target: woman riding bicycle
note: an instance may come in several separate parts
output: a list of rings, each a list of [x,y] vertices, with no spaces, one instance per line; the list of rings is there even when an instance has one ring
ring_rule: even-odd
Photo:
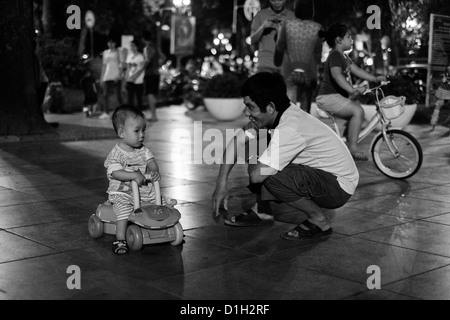
[[[377,77],[365,71],[354,64],[345,52],[352,49],[353,45],[353,40],[350,32],[347,26],[342,24],[335,24],[326,32],[321,31],[320,35],[332,49],[325,64],[323,78],[316,102],[319,108],[335,116],[349,120],[348,127],[348,147],[354,159],[361,161],[367,161],[369,157],[363,152],[358,150],[357,145],[358,138],[364,118],[364,110],[359,104],[349,99],[350,95],[357,95],[365,92],[366,86],[361,86],[353,87],[351,80],[351,74],[368,81],[375,82],[385,81],[386,77],[383,76]]]

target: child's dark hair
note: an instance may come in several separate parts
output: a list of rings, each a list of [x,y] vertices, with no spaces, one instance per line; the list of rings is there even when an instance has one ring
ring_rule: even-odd
[[[326,42],[330,48],[334,48],[336,46],[336,42],[334,41],[339,37],[343,39],[349,30],[349,29],[346,25],[342,24],[336,24],[332,26],[331,26],[328,31],[320,31],[319,33],[319,37],[324,38]]]
[[[122,105],[115,110],[112,116],[112,121],[115,132],[118,134],[118,132],[119,128],[123,127],[127,118],[130,117],[135,117],[133,118],[141,117],[145,120],[145,115],[139,110],[134,107],[127,105]]]
[[[287,89],[282,75],[278,73],[261,72],[254,75],[245,82],[241,90],[241,97],[246,97],[247,96],[256,103],[262,112],[266,112],[269,104],[273,102],[277,111],[282,112],[289,108],[290,104],[290,100],[287,96]]]
[[[142,48],[142,44],[139,40],[135,39],[130,42],[135,45],[137,49],[138,52],[142,53],[143,47]]]

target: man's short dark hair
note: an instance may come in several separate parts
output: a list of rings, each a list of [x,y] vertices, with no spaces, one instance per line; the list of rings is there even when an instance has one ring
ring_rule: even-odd
[[[135,117],[133,118],[141,117],[145,120],[145,115],[139,110],[136,108],[132,106],[126,105],[122,105],[115,110],[112,117],[112,121],[115,132],[118,134],[118,132],[119,128],[123,127],[127,118],[130,117]]]
[[[244,84],[241,91],[241,97],[248,97],[257,104],[261,111],[265,113],[267,111],[267,107],[270,103],[274,103],[276,111],[282,112],[289,108],[290,104],[290,100],[287,96],[287,88],[283,76],[278,73],[261,72],[254,75],[247,80]]]

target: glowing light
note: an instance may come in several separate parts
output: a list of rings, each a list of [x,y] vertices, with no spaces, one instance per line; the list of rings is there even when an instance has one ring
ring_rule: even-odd
[[[183,4],[183,0],[173,0],[173,2],[174,6],[179,7],[181,7]]]
[[[226,50],[228,51],[232,51],[233,49],[232,45],[231,44],[227,44],[225,47]]]
[[[246,39],[246,43],[249,45],[251,45],[251,37],[247,37]]]
[[[221,40],[224,39],[224,37],[225,37],[223,33],[219,33],[217,37],[219,37],[217,38]]]
[[[191,0],[183,0],[182,3],[184,6],[189,6],[191,4]]]
[[[214,47],[212,50],[211,48],[211,53],[214,55],[218,54],[217,53],[217,51]]]
[[[214,45],[218,46],[220,44],[220,40],[217,38],[216,37],[213,41]]]
[[[409,17],[408,18],[406,22],[406,28],[410,30],[412,29],[416,29],[419,25],[417,18],[413,18]]]
[[[168,25],[164,25],[160,28],[164,31],[169,31],[170,30],[170,26]]]
[[[369,66],[373,66],[374,62],[375,61],[371,58],[369,58],[366,60],[366,64]]]

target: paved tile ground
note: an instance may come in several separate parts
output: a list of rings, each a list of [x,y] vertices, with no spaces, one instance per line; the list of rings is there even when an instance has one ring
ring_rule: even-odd
[[[279,235],[303,220],[304,216],[281,206],[271,207],[277,222],[271,227],[253,228],[236,228],[225,226],[223,220],[213,218],[210,200],[219,166],[193,163],[203,157],[193,152],[194,121],[202,121],[202,130],[215,128],[222,132],[240,127],[245,121],[244,117],[233,122],[217,123],[202,110],[187,113],[183,107],[174,106],[158,109],[160,122],[149,123],[147,141],[156,156],[162,175],[162,194],[177,199],[185,236],[182,246],[148,245],[141,251],[118,257],[111,252],[112,236],[106,236],[97,240],[90,238],[87,229],[88,218],[105,199],[107,182],[102,161],[116,141],[109,121],[86,119],[81,113],[62,115],[46,115],[47,121],[59,123],[58,135],[31,138],[3,137],[0,141],[0,290],[0,299],[136,299],[159,300],[290,300],[313,299],[348,300],[379,299],[389,300],[450,299],[450,135],[448,128],[440,126],[432,133],[426,124],[411,124],[406,129],[419,139],[425,155],[423,167],[417,175],[406,181],[391,180],[379,173],[372,162],[358,163],[361,179],[356,195],[342,208],[329,212],[333,217],[334,235],[326,241],[304,244],[282,240]],[[252,196],[245,188],[247,181],[245,166],[239,165],[232,171],[230,183],[230,213],[238,213],[252,201]],[[75,265],[81,269],[81,290],[68,290],[68,267]],[[381,290],[368,290],[369,266],[379,266],[381,274]],[[210,145],[209,137],[204,137],[203,147]],[[363,143],[368,148],[370,139]]]

